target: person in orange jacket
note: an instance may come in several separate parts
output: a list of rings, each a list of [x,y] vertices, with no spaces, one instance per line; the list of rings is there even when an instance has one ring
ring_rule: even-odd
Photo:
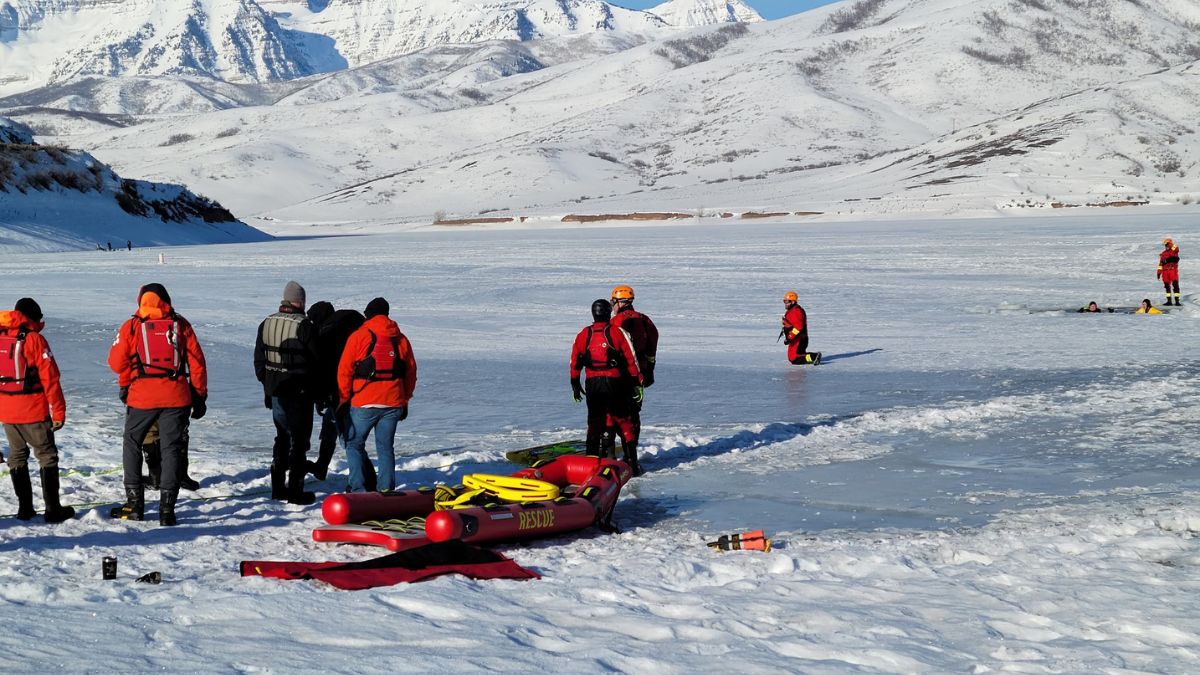
[[[633,432],[630,413],[634,404],[641,402],[643,394],[643,380],[630,337],[623,329],[611,325],[612,306],[608,300],[598,299],[591,306],[593,322],[579,331],[573,343],[570,360],[570,382],[574,401],[579,402],[583,400],[585,392],[579,381],[580,375],[586,370],[587,429],[585,454],[599,456],[601,443],[610,421],[616,423],[633,475],[641,475],[636,453],[636,438]]]
[[[340,359],[337,373],[340,407],[349,407],[350,422],[346,444],[349,469],[349,492],[366,491],[364,470],[371,462],[364,448],[368,436],[374,429],[376,451],[378,456],[377,489],[383,493],[395,488],[395,462],[394,439],[398,423],[406,419],[417,379],[417,368],[411,345],[396,323],[389,318],[390,306],[385,298],[375,298],[368,304],[364,313],[367,321],[349,337]]]
[[[144,519],[144,488],[142,472],[142,444],[151,426],[158,422],[161,450],[160,525],[171,526],[176,524],[175,506],[179,490],[179,466],[184,435],[191,419],[200,419],[206,413],[207,375],[204,355],[191,324],[173,309],[169,294],[161,284],[151,283],[140,288],[137,298],[138,310],[120,328],[110,350],[107,363],[117,375],[121,401],[127,404],[123,441],[124,480],[126,504],[112,509],[111,517],[139,521]]]
[[[55,523],[74,517],[74,508],[60,505],[58,455],[53,433],[65,425],[65,401],[60,382],[60,372],[47,342],[40,332],[44,327],[43,316],[40,306],[32,298],[21,298],[13,310],[0,312],[0,422],[3,422],[10,453],[7,461],[14,490],[18,499],[18,520],[31,520],[35,514],[28,461],[31,446],[39,463],[45,509],[44,516],[46,522]]]
[[[806,312],[798,303],[798,294],[793,291],[787,291],[784,296],[785,314],[782,319],[781,333],[788,348],[788,359],[793,364],[799,365],[806,364],[819,365],[821,360],[821,352],[807,352],[809,339]]]
[[[611,293],[611,303],[613,310],[611,325],[621,329],[628,335],[635,354],[642,377],[643,387],[648,388],[654,383],[654,374],[659,336],[656,326],[648,316],[634,309],[633,304],[635,297],[633,289],[627,285],[617,285]],[[636,447],[640,438],[640,414],[643,400],[633,401],[629,409],[628,426],[627,435],[632,438],[632,445],[623,447],[623,455],[631,467],[637,467],[635,474],[641,473]],[[613,425],[620,428],[622,420],[612,420]]]
[[[1165,306],[1181,306],[1180,299],[1179,273],[1178,266],[1180,257],[1178,247],[1171,238],[1165,238],[1164,243],[1164,249],[1160,254],[1160,258],[1157,270],[1157,276],[1163,283],[1166,295]]]

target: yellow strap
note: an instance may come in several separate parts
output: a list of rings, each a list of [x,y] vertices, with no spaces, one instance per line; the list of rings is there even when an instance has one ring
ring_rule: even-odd
[[[546,481],[489,474],[470,474],[463,477],[463,484],[469,488],[487,491],[494,494],[501,500],[512,502],[521,502],[551,500],[557,498],[560,493],[560,488]]]

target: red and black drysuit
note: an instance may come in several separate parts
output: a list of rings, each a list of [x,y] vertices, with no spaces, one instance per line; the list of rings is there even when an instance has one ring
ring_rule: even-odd
[[[597,321],[579,332],[574,341],[570,361],[570,380],[577,399],[584,390],[578,385],[581,372],[586,371],[586,393],[588,416],[586,451],[587,455],[598,456],[602,437],[610,421],[617,427],[627,453],[635,451],[636,435],[632,417],[634,388],[643,384],[642,377],[629,335],[622,329],[607,321]]]
[[[1179,259],[1179,247],[1171,243],[1161,253],[1157,273],[1164,285],[1166,296],[1166,305],[1180,305],[1180,292],[1178,267]]]
[[[806,312],[799,304],[793,304],[785,313],[782,319],[782,327],[784,334],[784,341],[788,348],[788,360],[794,364],[801,364],[806,362],[806,354],[809,341]]]
[[[642,377],[642,385],[649,388],[654,382],[654,372],[659,335],[656,327],[650,318],[627,305],[622,308],[619,304],[611,321],[611,325],[624,331],[629,337]],[[640,413],[642,405],[640,401],[632,401],[630,416],[633,442],[635,446],[640,438]],[[636,459],[628,449],[625,453],[626,461],[636,465]],[[618,423],[614,420],[610,423],[614,426]]]

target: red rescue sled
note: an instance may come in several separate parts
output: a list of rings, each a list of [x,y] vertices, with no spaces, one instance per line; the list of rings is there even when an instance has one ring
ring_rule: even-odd
[[[352,493],[331,495],[324,501],[322,511],[328,526],[316,528],[312,534],[315,541],[378,545],[397,551],[425,543],[455,540],[476,544],[512,541],[542,537],[578,530],[607,521],[617,500],[621,488],[632,476],[629,466],[622,461],[588,456],[565,455],[516,472],[511,478],[544,481],[562,489],[559,497],[518,503],[492,503],[449,510],[435,510],[435,488],[425,488],[388,493]],[[423,533],[418,529],[423,517]]]

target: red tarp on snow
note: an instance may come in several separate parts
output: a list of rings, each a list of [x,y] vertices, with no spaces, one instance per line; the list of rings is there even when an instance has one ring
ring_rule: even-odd
[[[274,561],[243,561],[240,566],[242,576],[260,576],[282,579],[315,579],[345,590],[355,590],[392,585],[403,582],[417,582],[445,574],[456,573],[475,579],[540,579],[540,574],[521,566],[501,554],[454,540],[412,549],[361,562],[349,563],[326,562],[318,563]]]

